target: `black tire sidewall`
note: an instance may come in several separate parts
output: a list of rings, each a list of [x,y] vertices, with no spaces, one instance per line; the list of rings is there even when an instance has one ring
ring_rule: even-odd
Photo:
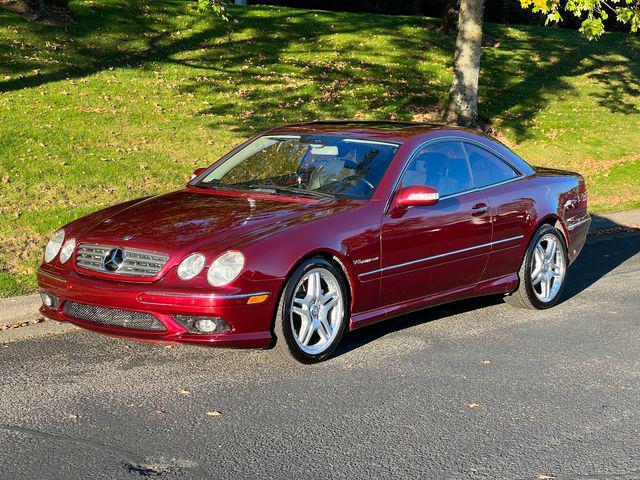
[[[323,361],[332,355],[340,341],[350,317],[348,289],[343,274],[332,263],[321,257],[307,259],[299,265],[290,276],[282,293],[277,315],[274,324],[274,333],[278,343],[284,341],[289,354],[302,363],[315,363]],[[324,352],[317,354],[309,354],[301,350],[295,339],[290,320],[291,303],[298,283],[306,273],[315,268],[323,268],[327,270],[337,279],[342,295],[344,316],[338,331],[332,343]],[[285,345],[277,345],[281,348]]]
[[[520,280],[524,282],[527,296],[529,300],[536,309],[545,309],[550,308],[557,304],[561,297],[567,280],[568,266],[568,260],[567,249],[564,237],[558,229],[550,225],[546,225],[537,230],[528,248],[525,260],[525,268],[523,274],[524,278]],[[552,234],[557,237],[563,253],[565,268],[565,272],[560,289],[554,298],[548,302],[544,302],[539,299],[535,293],[530,274],[534,256],[535,249],[540,239],[546,234]]]

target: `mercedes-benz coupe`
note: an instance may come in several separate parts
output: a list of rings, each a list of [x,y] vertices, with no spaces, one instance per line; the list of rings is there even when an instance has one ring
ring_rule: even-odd
[[[584,178],[573,172],[531,166],[497,140],[468,130],[421,124],[347,121],[343,122],[312,122],[276,128],[251,138],[207,168],[197,169],[193,179],[181,190],[124,202],[76,220],[53,233],[37,274],[43,302],[40,312],[48,318],[69,322],[99,333],[147,341],[184,342],[223,347],[271,348],[288,358],[311,364],[331,356],[344,332],[422,308],[474,296],[501,295],[512,305],[535,309],[549,308],[558,302],[567,279],[567,269],[583,247],[590,222]]]

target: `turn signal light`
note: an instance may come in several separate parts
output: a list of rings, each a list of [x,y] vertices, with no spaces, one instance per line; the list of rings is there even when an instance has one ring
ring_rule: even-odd
[[[247,304],[258,304],[263,302],[266,301],[269,295],[267,294],[263,294],[261,295],[257,295],[249,297],[247,301]]]

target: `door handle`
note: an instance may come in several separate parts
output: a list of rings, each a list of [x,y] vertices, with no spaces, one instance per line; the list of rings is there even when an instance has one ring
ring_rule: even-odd
[[[488,206],[484,203],[478,203],[472,207],[471,214],[471,215],[475,216],[479,216],[485,214],[488,210]]]

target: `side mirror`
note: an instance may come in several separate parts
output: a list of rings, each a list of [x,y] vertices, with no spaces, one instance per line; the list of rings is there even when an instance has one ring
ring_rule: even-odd
[[[400,207],[423,206],[429,206],[437,204],[439,200],[439,194],[436,189],[428,186],[413,185],[402,189],[397,193],[396,201],[396,205]]]
[[[206,170],[208,169],[206,167],[202,167],[200,168],[195,169],[190,179],[190,181],[197,177],[198,176]]]

